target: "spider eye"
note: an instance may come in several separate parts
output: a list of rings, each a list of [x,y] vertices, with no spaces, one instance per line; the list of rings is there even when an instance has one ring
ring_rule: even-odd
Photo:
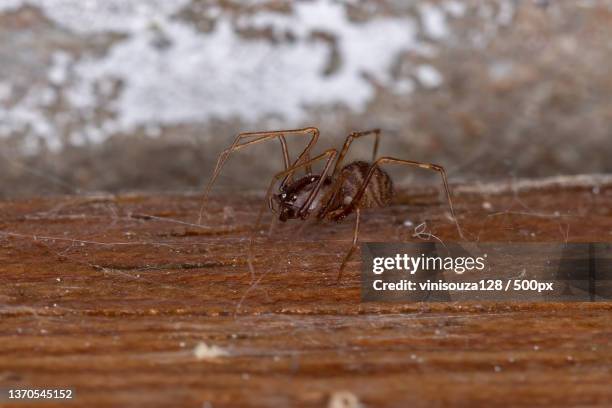
[[[288,196],[287,195],[286,193],[282,193],[281,196],[282,199],[284,199]]]
[[[291,200],[294,201],[297,199],[297,194],[296,196],[295,194],[291,196]]]

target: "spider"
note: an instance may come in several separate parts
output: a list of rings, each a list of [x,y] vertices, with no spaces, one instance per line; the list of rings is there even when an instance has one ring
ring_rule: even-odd
[[[459,235],[463,235],[454,211],[445,169],[439,165],[389,157],[377,157],[379,142],[381,131],[377,129],[350,133],[345,140],[341,150],[329,149],[314,158],[310,158],[311,151],[317,142],[320,134],[316,126],[299,129],[240,133],[229,148],[225,149],[219,156],[211,178],[204,190],[198,223],[201,223],[207,197],[221,170],[231,153],[251,145],[275,139],[280,141],[285,169],[274,176],[266,193],[266,199],[269,208],[283,222],[292,219],[305,220],[314,215],[318,219],[340,222],[352,213],[356,214],[351,247],[345,256],[338,271],[337,280],[341,279],[343,270],[358,246],[359,227],[362,209],[387,207],[395,193],[391,177],[380,166],[384,164],[394,164],[417,167],[438,172],[441,176],[451,214]],[[371,162],[355,161],[343,166],[344,159],[354,140],[366,136],[375,136]],[[286,139],[290,136],[310,137],[307,145],[294,162],[290,160]],[[320,161],[325,162],[321,174],[312,174],[312,165]],[[304,168],[306,175],[294,180],[293,176],[296,171]],[[263,210],[259,213],[253,234],[258,232]],[[273,193],[274,186],[281,180],[277,193]],[[251,235],[251,247],[255,238]],[[250,260],[249,265],[253,274],[253,270]]]

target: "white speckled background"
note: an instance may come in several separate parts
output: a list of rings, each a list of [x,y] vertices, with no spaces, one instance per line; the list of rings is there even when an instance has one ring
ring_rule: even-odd
[[[453,180],[612,172],[612,45],[612,1],[547,2],[543,1],[341,1],[87,0],[0,0],[0,196],[124,189],[193,189],[203,184],[219,151],[240,131],[318,125],[323,131],[321,148],[338,143],[349,130],[376,126],[385,129],[384,153],[445,164]],[[276,144],[248,151],[230,165],[224,183],[245,187],[264,185],[280,163]],[[413,175],[399,174],[398,183],[415,181]],[[355,151],[365,155],[366,143]]]

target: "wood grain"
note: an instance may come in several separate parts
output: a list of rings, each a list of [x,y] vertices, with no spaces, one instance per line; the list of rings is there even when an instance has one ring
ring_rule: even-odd
[[[75,388],[76,396],[70,406],[97,407],[147,407],[326,406],[332,393],[346,389],[368,407],[445,406],[608,406],[612,405],[612,307],[611,303],[541,304],[511,303],[461,303],[413,304],[359,303],[359,256],[351,262],[340,285],[335,283],[337,268],[350,243],[352,223],[308,225],[298,237],[296,224],[281,225],[268,242],[262,237],[254,247],[257,285],[253,286],[246,259],[249,229],[262,200],[251,195],[216,197],[210,204],[203,228],[193,225],[199,209],[198,195],[149,195],[127,194],[44,198],[0,202],[0,387]],[[470,239],[484,241],[612,241],[612,186],[547,188],[506,193],[469,192],[455,197],[462,227]],[[456,240],[456,230],[445,214],[446,205],[431,188],[402,191],[390,208],[363,213],[362,241],[414,241],[414,226],[426,220],[428,230],[443,240]],[[215,358],[193,352],[200,342],[221,351]],[[5,406],[64,406],[23,402]]]

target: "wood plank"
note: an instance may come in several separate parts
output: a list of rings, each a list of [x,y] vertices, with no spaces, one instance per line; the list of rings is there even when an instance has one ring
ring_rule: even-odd
[[[493,405],[611,406],[612,402],[612,303],[537,304],[533,303],[441,303],[429,304],[359,303],[359,257],[354,257],[340,285],[335,282],[337,268],[350,244],[352,223],[308,225],[300,236],[295,223],[280,226],[270,241],[260,238],[254,248],[257,285],[253,285],[247,265],[248,231],[263,200],[251,195],[214,197],[202,228],[192,224],[197,218],[200,201],[197,195],[122,195],[73,196],[0,202],[0,385],[22,387],[69,387],[77,390],[73,406],[95,407],[138,406],[325,406],[335,392],[347,390],[366,406]],[[604,183],[595,189],[587,183],[491,192],[476,185],[456,187],[456,203],[462,227],[471,240],[521,242],[609,242],[612,238],[612,186]],[[435,189],[402,190],[390,208],[364,212],[362,241],[415,241],[414,227],[425,220],[428,230],[444,241],[458,239]]]

